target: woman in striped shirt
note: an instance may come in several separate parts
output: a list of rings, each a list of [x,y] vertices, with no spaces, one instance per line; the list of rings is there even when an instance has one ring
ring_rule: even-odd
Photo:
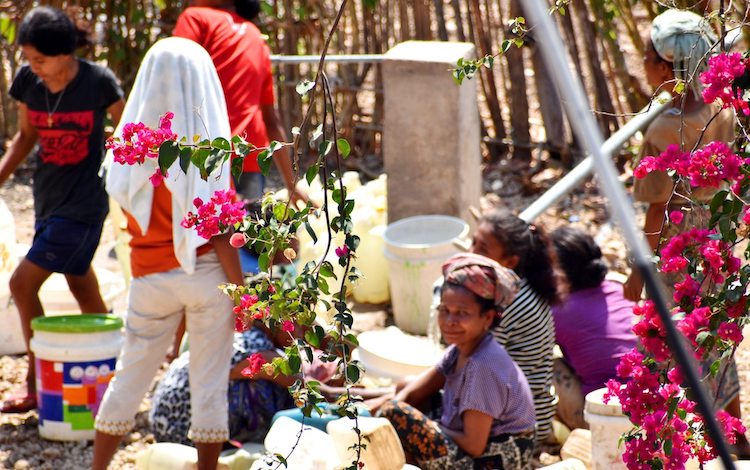
[[[535,405],[537,426],[536,435],[537,442],[543,442],[551,435],[553,418],[555,414],[557,399],[552,389],[553,368],[553,349],[555,342],[554,327],[550,305],[559,302],[554,256],[550,250],[549,239],[541,229],[524,221],[506,209],[491,211],[483,216],[474,235],[471,252],[485,256],[514,271],[521,280],[519,291],[511,303],[505,310],[499,324],[493,328],[492,334],[524,372],[530,386]]]

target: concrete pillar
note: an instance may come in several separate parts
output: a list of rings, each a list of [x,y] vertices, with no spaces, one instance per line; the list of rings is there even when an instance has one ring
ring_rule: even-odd
[[[384,99],[384,124],[383,139],[384,169],[387,174],[388,216],[389,222],[416,215],[436,214],[453,215],[473,224],[469,206],[478,207],[482,190],[479,111],[477,101],[477,78],[466,80],[459,86],[453,81],[450,69],[454,67],[459,58],[474,58],[475,49],[472,43],[409,41],[397,45],[386,53],[383,65]]]

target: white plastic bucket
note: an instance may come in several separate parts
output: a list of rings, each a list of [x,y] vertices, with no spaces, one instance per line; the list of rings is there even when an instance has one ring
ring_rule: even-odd
[[[357,335],[358,345],[357,352],[360,361],[365,368],[365,372],[372,377],[381,377],[399,381],[403,380],[410,376],[416,376],[435,365],[443,355],[444,351],[426,338],[422,336],[415,336],[406,334],[398,328],[391,326],[381,330],[366,331]]]
[[[383,235],[385,243],[384,256],[388,259],[391,299],[395,324],[400,328],[410,333],[424,335],[427,331],[432,294],[432,286],[440,275],[443,262],[460,251],[453,241],[465,238],[469,230],[469,225],[459,218],[440,215],[427,215],[407,218],[388,225]]]
[[[607,391],[606,387],[592,391],[585,396],[585,403],[584,418],[590,427],[591,433],[592,455],[592,470],[603,469],[627,469],[622,460],[624,445],[618,448],[618,444],[622,435],[631,430],[633,426],[628,417],[623,414],[620,404],[616,397],[612,397],[606,405],[603,400],[603,396]]]
[[[122,319],[113,315],[96,315],[89,314],[35,318],[32,322],[33,337],[30,346],[36,357],[36,381],[39,412],[39,431],[42,438],[60,441],[93,440],[95,434],[94,421],[102,398],[115,369],[116,360],[122,345]]]
[[[6,276],[0,273],[0,325],[4,325],[0,330],[0,355],[19,354],[24,353],[26,349],[19,314],[8,289],[8,282],[10,274]],[[54,316],[80,314],[80,308],[76,300],[70,291],[64,275],[59,273],[54,273],[42,286],[39,294],[46,316]],[[111,271],[101,268],[95,268],[96,273],[102,297],[108,310],[112,310],[114,302],[125,290],[125,283],[121,276]]]

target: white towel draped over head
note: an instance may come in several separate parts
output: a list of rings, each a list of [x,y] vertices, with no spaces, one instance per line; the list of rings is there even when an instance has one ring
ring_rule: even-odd
[[[146,54],[142,62],[119,124],[114,135],[121,136],[124,123],[141,122],[154,129],[158,126],[160,117],[170,111],[174,113],[172,128],[179,138],[185,136],[190,143],[195,134],[204,138],[231,137],[224,95],[213,63],[208,53],[198,43],[182,38],[166,38],[155,43]],[[164,183],[172,194],[173,242],[175,255],[182,268],[190,274],[194,270],[197,248],[207,242],[193,230],[180,227],[181,220],[193,207],[192,202],[197,196],[206,202],[216,190],[229,188],[231,175],[228,162],[205,181],[200,178],[198,170],[191,166],[187,174],[182,173],[178,159],[169,169]],[[155,159],[148,158],[144,164],[131,166],[114,163],[111,150],[105,158],[106,186],[110,196],[134,217],[143,233],[148,232],[154,189],[149,179],[157,167]]]

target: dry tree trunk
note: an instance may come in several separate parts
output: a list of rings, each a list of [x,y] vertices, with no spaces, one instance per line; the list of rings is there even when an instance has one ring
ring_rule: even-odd
[[[645,46],[632,10],[631,0],[613,0],[616,7],[620,13],[619,17],[628,32],[630,39],[639,55],[642,56],[645,54]]]
[[[493,124],[496,139],[503,139],[506,135],[505,126],[502,117],[502,113],[498,97],[498,91],[496,85],[496,77],[493,69],[486,69],[480,75],[480,81]],[[469,3],[469,14],[473,21],[469,21],[473,31],[474,42],[477,46],[477,56],[482,56],[493,51],[493,47],[486,33],[486,29],[482,19],[481,7],[478,0],[471,0]],[[495,162],[506,149],[504,148],[491,148],[491,160]]]
[[[562,103],[556,86],[547,70],[537,43],[533,39],[533,24],[528,24],[531,31],[531,41],[529,49],[533,69],[535,86],[545,130],[548,152],[556,158],[563,158],[563,154],[567,154],[566,130],[565,125],[565,114],[562,108]],[[565,160],[565,164],[571,163]]]
[[[592,0],[592,4],[594,17],[598,19],[598,26],[599,36],[603,38],[605,54],[611,59],[612,63],[607,62],[610,66],[610,75],[615,93],[617,93],[617,86],[619,85],[628,105],[627,113],[636,112],[644,106],[649,101],[649,95],[643,91],[636,77],[631,74],[627,66],[621,45],[621,41],[616,40],[610,33],[610,31],[617,32],[617,25],[612,22],[605,13],[605,8],[602,0]],[[621,18],[625,16],[621,11]],[[641,37],[637,35],[638,39]]]
[[[459,41],[463,42],[467,42],[467,37],[464,30],[463,19],[460,2],[459,0],[451,0],[451,4],[454,14],[456,25],[456,29]]]
[[[523,53],[521,48],[511,46],[505,54],[508,70],[508,80],[510,84],[509,100],[511,131],[510,135],[513,143],[513,160],[530,163],[531,159],[529,116],[529,110]],[[510,18],[522,16],[519,0],[510,0]],[[506,34],[509,39],[513,33],[507,31]]]
[[[413,12],[415,28],[415,38],[419,40],[432,40],[431,19],[429,3],[429,0],[414,0],[413,5]]]
[[[293,95],[293,85],[297,80],[297,68],[293,65],[288,64],[279,66],[282,72],[281,91],[279,98],[279,106],[282,111],[283,126],[288,129],[292,123],[298,122],[298,118],[299,112],[295,97]],[[293,19],[294,4],[294,0],[283,0],[283,14],[280,25],[283,29],[283,40],[280,45],[282,53],[286,55],[296,55],[297,37]]]
[[[581,56],[576,39],[576,35],[572,21],[570,11],[565,15],[556,15],[559,20],[560,29],[564,37],[564,41],[569,52],[569,57],[575,67],[577,76],[583,79],[583,72],[580,58]]]
[[[440,41],[448,41],[448,36],[445,17],[443,0],[433,0],[438,32],[438,37]]]
[[[397,0],[399,12],[399,19],[400,41],[403,42],[413,38],[410,31],[409,18],[407,6],[405,0]]]
[[[537,44],[529,48],[534,72],[535,85],[538,97],[546,135],[546,141],[548,145],[550,154],[560,158],[564,154],[567,147],[565,121],[565,116],[559,94],[555,84],[547,70]]]
[[[603,134],[607,137],[617,126],[617,122],[614,116],[614,108],[607,84],[607,80],[601,68],[602,58],[599,49],[599,45],[594,26],[589,17],[588,9],[584,0],[573,0],[571,8],[577,14],[579,26],[583,35],[584,43],[588,45],[587,56],[586,55],[589,71],[593,79],[595,109],[600,112],[597,116]]]

